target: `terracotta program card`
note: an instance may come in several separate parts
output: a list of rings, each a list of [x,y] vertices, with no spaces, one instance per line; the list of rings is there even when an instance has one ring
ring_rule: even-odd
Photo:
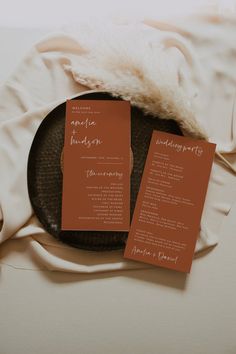
[[[136,205],[132,222],[125,250],[124,257],[183,272],[190,272],[196,242],[200,227],[200,221],[213,160],[216,145],[203,141],[157,131],[154,131],[152,137]]]
[[[64,152],[62,215],[62,230],[86,230],[109,231],[128,231],[130,224],[130,143],[130,102],[118,100],[67,100],[66,113]]]

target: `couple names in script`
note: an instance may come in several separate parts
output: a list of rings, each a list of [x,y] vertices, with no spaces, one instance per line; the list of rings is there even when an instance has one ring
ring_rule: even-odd
[[[90,139],[87,135],[81,138],[74,138],[77,133],[77,132],[74,127],[82,127],[87,129],[90,127],[96,126],[96,122],[87,118],[83,120],[72,120],[70,124],[73,128],[72,133],[70,140],[70,145],[75,145],[80,144],[86,147],[86,148],[90,148],[93,146],[97,146],[103,143],[103,141],[97,137]],[[95,171],[91,169],[85,171],[86,175],[87,178],[96,176],[111,177],[118,177],[119,181],[123,177],[123,173],[116,171]]]
[[[72,120],[70,124],[73,128],[70,139],[70,145],[76,145],[80,144],[86,147],[86,148],[90,148],[93,146],[98,146],[102,144],[103,142],[102,140],[97,137],[91,139],[86,135],[81,138],[75,137],[78,131],[75,130],[75,127],[81,127],[86,129],[96,126],[96,122],[87,118],[83,120]]]

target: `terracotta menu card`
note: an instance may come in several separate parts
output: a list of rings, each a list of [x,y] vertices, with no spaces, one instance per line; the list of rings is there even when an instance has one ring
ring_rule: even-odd
[[[126,101],[112,100],[67,100],[65,129],[64,152],[62,211],[62,230],[72,230],[125,231],[129,230],[130,220],[130,103]]]
[[[152,137],[135,209],[133,218],[125,250],[124,257],[183,272],[190,272],[196,242],[200,226],[200,221],[213,160],[215,149],[215,144],[162,132],[154,131]]]

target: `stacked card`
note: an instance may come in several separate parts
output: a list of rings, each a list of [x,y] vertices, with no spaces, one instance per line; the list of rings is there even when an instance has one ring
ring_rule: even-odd
[[[131,150],[130,103],[122,100],[67,100],[65,135],[63,181],[62,216],[62,230],[125,231],[129,231],[124,257],[134,260],[143,262],[184,272],[190,272],[196,242],[199,232],[201,218],[216,145],[202,140],[198,140],[157,131],[153,132],[132,221],[130,227],[130,160]]]

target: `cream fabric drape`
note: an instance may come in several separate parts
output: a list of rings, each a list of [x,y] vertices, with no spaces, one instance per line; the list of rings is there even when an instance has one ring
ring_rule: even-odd
[[[48,113],[61,102],[89,89],[76,80],[76,76],[68,67],[76,64],[76,59],[81,57],[92,48],[92,39],[87,49],[81,43],[82,34],[75,29],[64,32],[52,34],[35,45],[1,88],[0,95],[0,248],[4,248],[5,240],[14,253],[15,241],[11,243],[10,239],[26,243],[28,253],[37,258],[36,268],[40,268],[40,264],[46,269],[73,272],[89,273],[127,269],[150,268],[150,266],[141,263],[124,260],[121,251],[104,252],[98,253],[74,249],[59,242],[43,230],[33,213],[28,196],[27,185],[27,160],[30,147],[39,124]],[[197,61],[197,75],[193,75],[184,88],[191,93],[192,107],[196,120],[205,129],[211,141],[217,143],[217,149],[228,162],[228,166],[216,157],[213,166],[201,223],[201,227],[196,247],[196,252],[217,244],[219,232],[222,222],[227,216],[236,198],[236,179],[232,169],[236,168],[235,129],[236,114],[233,110],[236,88],[236,43],[235,39],[236,27],[236,18],[219,18],[205,15],[166,23],[150,20],[138,25],[138,30],[150,33],[150,42],[161,42],[165,31],[169,37],[176,35],[191,44]],[[177,48],[169,50],[175,64],[184,67],[186,59]],[[126,24],[117,24],[113,26],[129,26]],[[4,254],[0,260],[4,263]],[[24,268],[24,263],[18,265]]]

